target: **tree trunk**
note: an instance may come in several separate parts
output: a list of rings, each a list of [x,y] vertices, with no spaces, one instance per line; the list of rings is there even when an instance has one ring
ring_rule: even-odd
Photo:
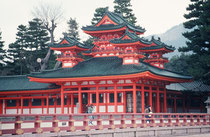
[[[54,67],[54,69],[56,69],[60,66],[62,62],[61,61],[57,61]]]

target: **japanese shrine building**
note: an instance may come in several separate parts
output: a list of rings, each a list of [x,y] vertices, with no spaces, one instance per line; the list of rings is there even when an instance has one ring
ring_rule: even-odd
[[[124,20],[120,15],[107,11],[101,20],[94,25],[81,28],[84,32],[94,37],[93,47],[89,47],[72,38],[66,37],[57,44],[51,45],[50,49],[61,52],[56,59],[62,62],[62,68],[37,72],[22,76],[12,76],[0,77],[0,114],[30,114],[39,113],[43,114],[56,113],[86,113],[87,109],[87,105],[94,104],[94,112],[99,113],[144,113],[145,106],[151,105],[154,112],[168,112],[167,96],[168,92],[165,87],[171,83],[192,82],[192,77],[169,71],[164,68],[164,64],[168,62],[167,58],[163,57],[164,54],[174,51],[174,48],[163,43],[158,39],[152,38],[151,40],[147,40],[140,36],[144,34],[145,29],[133,25]],[[85,61],[81,54],[91,57]]]

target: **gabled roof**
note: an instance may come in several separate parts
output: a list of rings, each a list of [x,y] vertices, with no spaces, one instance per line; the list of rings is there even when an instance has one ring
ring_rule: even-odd
[[[28,77],[25,75],[20,75],[16,76],[4,76],[0,77],[0,92],[3,91],[20,91],[35,90],[39,90],[56,89],[60,87],[54,87],[49,84],[40,83],[34,82],[30,82]]]
[[[89,47],[81,43],[77,40],[73,38],[69,37],[65,37],[57,44],[55,44],[50,46],[52,50],[53,48],[54,50],[58,49],[59,50],[61,48],[70,48],[75,46],[76,47],[84,49],[89,49]]]
[[[82,30],[87,31],[94,31],[111,30],[125,27],[125,25],[127,29],[128,27],[128,29],[138,33],[144,33],[145,31],[146,30],[138,26],[135,26],[127,21],[120,15],[112,12],[106,11],[106,12],[102,18],[102,19],[98,21],[99,22],[94,25],[83,27],[82,26]],[[98,26],[103,19],[103,18],[107,16],[112,22],[114,22],[114,24],[112,23],[113,24],[102,24]]]
[[[174,51],[175,49],[175,47],[169,46],[159,40],[157,40],[153,37],[152,36],[151,42],[154,43],[154,46],[146,47],[140,49],[145,51],[150,50],[165,49],[170,51]]]
[[[134,33],[130,32],[127,30],[126,30],[124,35],[118,39],[114,39],[110,41],[110,43],[117,44],[128,43],[132,43],[139,42],[145,44],[149,46],[149,45],[153,43],[145,39],[141,38]]]
[[[189,80],[193,77],[187,76],[186,76],[176,73],[155,67],[152,66],[146,63],[140,62],[140,64],[131,64],[123,65],[123,60],[122,58],[114,57],[98,57],[96,58],[92,58],[88,60],[79,63],[75,66],[72,68],[60,68],[60,69],[44,71],[40,73],[31,73],[29,76],[33,78],[50,79],[63,78],[61,79],[68,78],[81,78],[86,77],[107,76],[115,76],[120,75],[137,74],[148,71],[157,76],[161,76],[171,78],[187,80]]]

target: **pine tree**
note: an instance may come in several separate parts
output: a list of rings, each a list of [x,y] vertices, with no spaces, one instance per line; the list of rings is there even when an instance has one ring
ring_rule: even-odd
[[[183,47],[178,50],[184,52],[189,52],[190,50],[193,54],[191,56],[191,61],[192,59],[194,63],[194,67],[191,68],[192,75],[197,79],[201,79],[205,80],[209,85],[210,83],[210,0],[191,0],[191,3],[187,9],[188,12],[189,10],[189,13],[184,15],[185,18],[189,20],[184,23],[184,26],[186,28],[191,30],[187,32],[182,35],[187,38],[189,41],[186,42],[187,47]]]
[[[36,18],[31,21],[29,21],[29,25],[27,33],[28,38],[27,41],[28,45],[28,49],[25,52],[27,56],[26,60],[27,68],[31,71],[39,71],[40,69],[40,65],[37,61],[37,58],[44,58],[48,50],[48,45],[50,38],[48,35],[47,31],[44,27],[40,19]]]
[[[134,24],[138,21],[136,21],[137,17],[136,19],[135,14],[132,13],[133,10],[131,9],[132,5],[131,4],[131,0],[114,0],[114,4],[115,4],[114,8],[114,12],[120,14],[130,23],[136,25]]]
[[[3,49],[4,45],[4,41],[2,41],[2,37],[1,36],[2,32],[0,32],[0,70],[4,70],[3,69],[5,65],[5,59],[4,61],[6,54],[5,49]]]
[[[106,11],[107,7],[104,8],[102,7],[98,8],[95,10],[94,16],[91,21],[91,24],[94,25],[95,24],[102,18]]]
[[[74,38],[77,40],[81,39],[79,38],[79,34],[78,27],[79,27],[77,22],[76,19],[70,18],[68,22],[67,20],[68,27],[68,31],[63,33],[64,36],[66,36]]]
[[[8,52],[8,59],[10,59],[11,60],[7,62],[7,66],[10,71],[11,71],[10,74],[20,75],[29,73],[29,71],[24,67],[26,62],[26,58],[25,49],[27,49],[27,37],[28,39],[27,32],[27,27],[23,25],[19,25],[17,29],[18,31],[16,35],[16,41],[13,43],[9,44],[9,48],[7,52]]]
[[[23,25],[19,25],[18,27],[18,31],[16,35],[16,40],[15,42],[10,44],[9,46],[8,53],[9,62],[7,62],[7,67],[10,71],[10,75],[15,74],[19,75],[31,73],[29,72],[34,71],[39,71],[41,66],[37,62],[37,58],[44,58],[49,48],[48,45],[50,38],[48,35],[47,30],[43,27],[42,22],[38,19],[32,19],[34,20],[30,21],[28,26]]]

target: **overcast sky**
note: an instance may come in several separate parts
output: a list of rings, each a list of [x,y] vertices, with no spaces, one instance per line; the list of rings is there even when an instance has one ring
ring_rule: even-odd
[[[0,29],[2,33],[3,41],[5,41],[6,45],[10,43],[15,41],[17,30],[18,25],[22,24],[27,26],[28,21],[30,21],[33,17],[31,13],[32,9],[37,6],[41,2],[45,1],[55,4],[61,5],[64,11],[64,17],[63,21],[59,23],[55,33],[57,40],[61,37],[62,32],[67,28],[66,21],[71,17],[75,18],[79,24],[80,28],[83,26],[90,25],[95,9],[99,7],[104,7],[109,6],[109,10],[113,12],[113,0],[0,0]],[[156,34],[162,33],[174,26],[179,24],[185,21],[183,16],[186,12],[186,8],[189,4],[191,0],[131,0],[133,12],[137,18],[137,24],[138,24],[147,30],[145,35]],[[80,30],[80,35],[83,40],[88,37]]]

